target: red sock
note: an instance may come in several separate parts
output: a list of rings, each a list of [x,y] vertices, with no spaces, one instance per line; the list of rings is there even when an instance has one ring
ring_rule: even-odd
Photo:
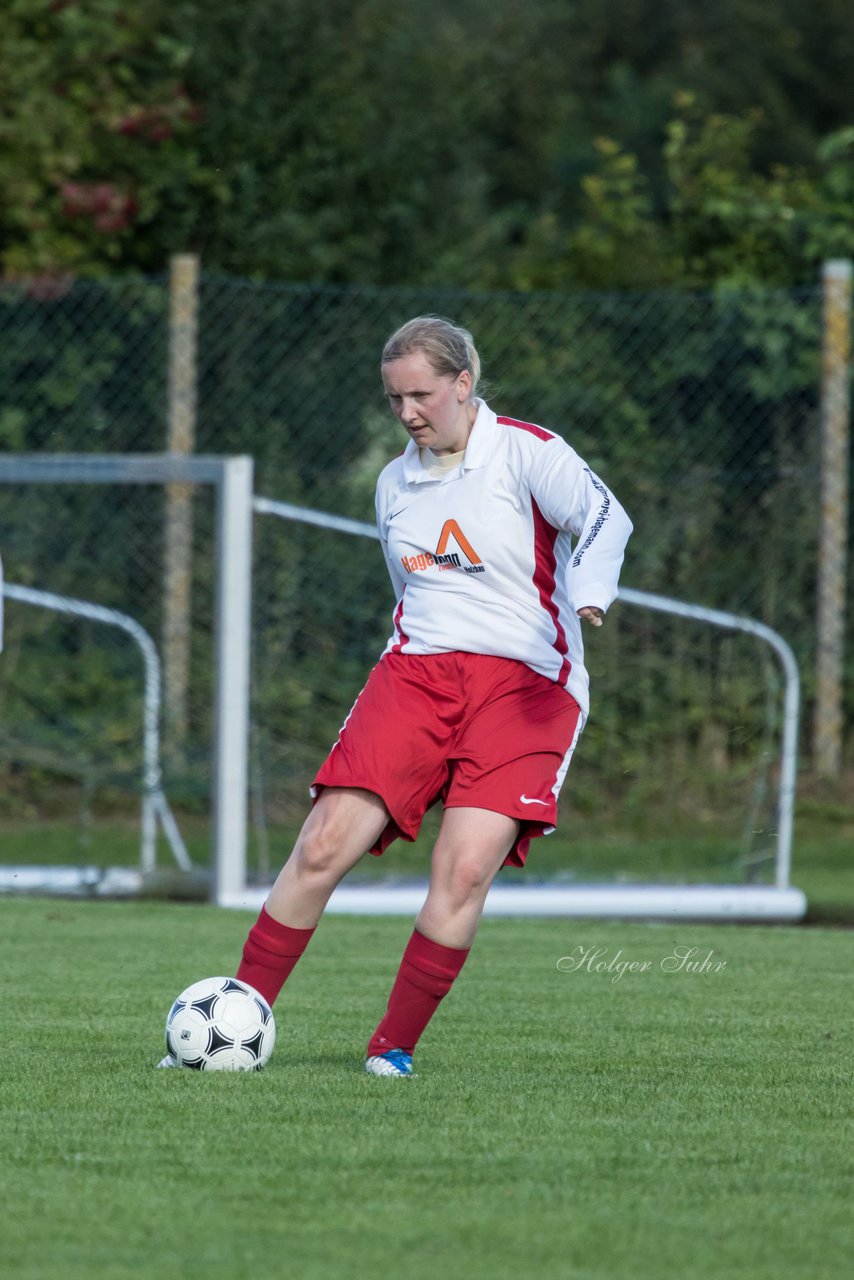
[[[246,982],[256,989],[272,1006],[281,989],[310,941],[314,929],[296,929],[279,923],[262,907],[258,920],[251,929],[243,949],[242,959],[236,975],[238,979]]]
[[[390,996],[387,1010],[371,1039],[367,1050],[368,1056],[382,1054],[396,1047],[411,1053],[442,998],[447,994],[469,954],[469,949],[450,948],[427,938],[416,929],[408,942]]]

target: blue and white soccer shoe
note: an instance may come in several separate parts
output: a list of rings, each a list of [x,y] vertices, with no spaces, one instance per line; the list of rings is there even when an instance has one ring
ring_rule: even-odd
[[[410,1077],[414,1075],[412,1067],[412,1055],[400,1049],[393,1049],[384,1054],[369,1056],[365,1063],[366,1074],[378,1076]]]

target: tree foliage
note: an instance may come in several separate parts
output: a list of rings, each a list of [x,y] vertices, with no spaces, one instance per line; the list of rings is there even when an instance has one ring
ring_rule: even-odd
[[[196,249],[210,270],[258,278],[465,287],[641,287],[666,283],[700,285],[723,278],[791,282],[810,278],[821,255],[851,253],[852,127],[848,70],[854,57],[854,10],[846,0],[816,0],[805,14],[802,0],[721,0],[714,6],[685,5],[683,0],[461,0],[390,7],[378,0],[179,0],[152,0],[130,9],[119,0],[6,0],[0,39],[0,191],[0,258],[5,275],[160,269],[171,251]]]
[[[663,146],[664,184],[657,194],[636,157],[610,138],[597,138],[598,166],[581,180],[586,203],[575,223],[563,223],[551,212],[530,223],[524,249],[516,258],[517,283],[523,287],[585,286],[595,288],[649,288],[670,285],[705,287],[718,283],[791,284],[814,276],[819,263],[829,256],[854,256],[854,128],[841,129],[822,142],[814,169],[776,165],[766,173],[755,168],[753,144],[762,122],[761,112],[751,110],[739,116],[701,113],[691,95],[679,95]]]
[[[200,110],[182,80],[192,50],[180,33],[182,8],[161,0],[130,7],[116,0],[6,0],[0,32],[0,77],[4,105],[0,121],[0,252],[5,276],[159,267],[174,242],[189,232],[194,198],[203,185],[192,138]]]

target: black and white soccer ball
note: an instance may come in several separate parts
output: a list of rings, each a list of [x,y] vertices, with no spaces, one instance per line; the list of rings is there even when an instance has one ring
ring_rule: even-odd
[[[206,1071],[258,1071],[268,1063],[275,1045],[276,1027],[273,1012],[264,998],[247,983],[231,977],[210,977],[192,984],[176,998],[167,1017],[165,1031],[167,1049],[179,1066]]]

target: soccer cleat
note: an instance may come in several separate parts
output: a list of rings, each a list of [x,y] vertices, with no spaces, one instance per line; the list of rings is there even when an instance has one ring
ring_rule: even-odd
[[[175,1059],[171,1054],[167,1054],[156,1066],[156,1069],[169,1068],[177,1067],[178,1065]]]
[[[401,1049],[393,1049],[382,1055],[372,1055],[367,1058],[365,1064],[365,1070],[367,1074],[378,1076],[413,1077],[412,1062],[412,1055]]]

